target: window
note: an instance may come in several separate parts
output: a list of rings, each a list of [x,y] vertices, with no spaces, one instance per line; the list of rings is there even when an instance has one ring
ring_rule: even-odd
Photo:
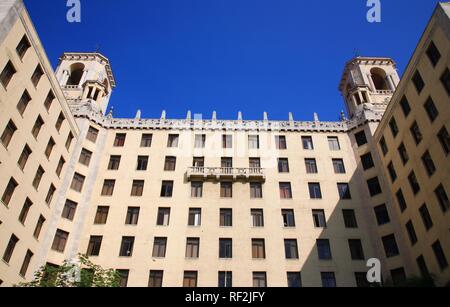
[[[123,239],[122,240],[119,255],[121,257],[131,257],[133,253],[133,251],[135,239],[134,237],[129,237],[125,236],[121,238]]]
[[[60,177],[64,166],[66,162],[62,156],[59,161],[56,169],[55,172],[58,177]]]
[[[390,272],[393,284],[396,285],[402,285],[406,280],[406,274],[404,268],[399,268],[397,269],[391,270]]]
[[[350,188],[348,183],[338,183],[337,186],[339,195],[341,200],[347,200],[352,198],[351,195]]]
[[[416,261],[418,266],[421,273],[421,276],[425,278],[429,278],[430,276],[430,274],[427,265],[423,256],[424,255],[422,255],[418,257]]]
[[[119,280],[119,287],[124,288],[126,288],[128,283],[129,274],[129,270],[116,270],[117,274],[118,272]]]
[[[39,188],[42,178],[43,177],[45,172],[43,168],[40,165],[37,170],[34,178],[32,183],[33,187],[37,190]]]
[[[8,62],[4,68],[0,75],[0,81],[5,89],[7,89],[7,87],[15,73],[17,72],[11,61],[8,61]]]
[[[48,159],[49,159],[55,145],[55,141],[52,139],[54,138],[50,138],[50,139],[45,150],[45,154]]]
[[[225,259],[229,259],[232,258],[232,239],[219,239],[219,258]]]
[[[448,266],[448,262],[443,249],[441,245],[440,241],[436,241],[432,246],[432,248],[436,257],[436,259],[441,270],[443,270],[447,268]]]
[[[145,171],[147,170],[149,157],[147,156],[138,156],[137,161],[137,171]]]
[[[449,199],[445,190],[442,184],[440,184],[436,189],[435,191],[434,191],[437,198],[440,206],[442,210],[444,213],[448,211],[450,208],[450,204]]]
[[[116,147],[124,147],[126,138],[126,134],[121,133],[117,133],[115,137],[114,144],[113,146]]]
[[[264,259],[266,258],[265,249],[265,240],[263,239],[252,239],[252,258],[255,259]]]
[[[33,233],[33,237],[36,239],[39,239],[40,234],[43,226],[46,220],[43,216],[41,214],[36,224],[36,226]]]
[[[398,135],[399,131],[395,118],[394,119],[393,117],[389,123],[390,128],[393,136],[394,138]]]
[[[384,247],[385,253],[387,258],[390,258],[399,255],[399,252],[395,237],[395,236],[396,235],[392,234],[382,238],[382,242]]]
[[[285,240],[284,241],[284,250],[286,257],[286,259],[298,259],[298,253],[297,240],[295,239],[287,239]]]
[[[176,157],[170,156],[169,156],[165,158],[165,163],[164,170],[167,171],[175,171],[176,167]]]
[[[202,134],[203,135],[195,135],[195,145],[194,143],[195,148],[205,148],[206,140],[206,135]]]
[[[290,169],[289,168],[289,160],[286,158],[279,158],[278,161],[278,169],[279,173],[289,173]]]
[[[427,172],[428,176],[430,176],[430,177],[435,173],[436,169],[436,167],[430,154],[429,151],[426,151],[422,157],[422,161]]]
[[[221,182],[220,185],[220,197],[223,198],[231,198],[232,196],[232,183],[230,182]]]
[[[312,214],[314,225],[317,228],[326,228],[327,226],[325,214],[325,211],[323,210],[312,210]]]
[[[62,216],[62,218],[72,221],[73,221],[76,211],[77,207],[77,203],[74,202],[70,200],[66,200],[65,205],[63,209]]]
[[[344,163],[343,159],[333,159],[332,162],[333,162],[333,166],[335,174],[345,174],[346,172]]]
[[[411,220],[409,221],[408,221],[405,227],[408,234],[409,240],[410,238],[411,245],[415,245],[418,241],[418,240],[415,229]]]
[[[275,136],[276,149],[277,148],[279,150],[286,150],[287,148],[287,144],[286,137],[284,136]]]
[[[279,183],[280,194],[280,198],[283,199],[292,199],[292,195],[291,184],[289,183]]]
[[[21,170],[25,170],[24,169],[29,158],[32,153],[32,151],[28,145],[25,145],[23,150],[20,156],[18,161],[18,165]]]
[[[332,258],[330,243],[328,239],[318,239],[316,242],[318,253],[319,260],[331,260]]]
[[[29,250],[27,250],[26,254],[21,267],[19,274],[23,277],[25,277],[30,263],[32,258],[35,255]]]
[[[385,203],[374,208],[375,217],[376,217],[378,225],[384,225],[390,223],[390,217]]]
[[[426,230],[428,231],[429,230],[434,226],[433,221],[426,205],[425,203],[419,210],[420,214]]]
[[[411,110],[411,108],[408,100],[406,96],[403,96],[400,102],[400,105],[402,110],[405,117],[406,118],[410,114]]]
[[[364,260],[365,258],[363,249],[362,245],[361,240],[357,239],[349,239],[348,241],[351,257],[352,260]]]
[[[115,184],[115,180],[104,180],[104,182],[101,194],[103,196],[112,196],[114,191]]]
[[[199,208],[191,208],[189,209],[188,218],[188,226],[192,226],[197,227],[201,226],[201,211],[203,211]]]
[[[419,71],[416,71],[412,78],[412,81],[419,95],[421,93],[425,85],[425,84]]]
[[[305,163],[306,171],[307,174],[316,174],[318,173],[317,162],[316,164],[316,159],[305,159]]]
[[[62,112],[59,115],[55,125],[56,130],[59,132],[65,119],[65,118]]]
[[[170,215],[171,209],[169,208],[159,208],[158,210],[157,221],[157,225],[160,226],[169,226],[170,220]]]
[[[87,133],[86,139],[93,143],[96,143],[98,137],[99,131],[99,130],[91,126],[90,126]]]
[[[303,138],[302,136],[302,141],[304,151],[305,150],[314,150],[314,148],[313,141],[311,136],[304,136]]]
[[[107,220],[109,212],[109,207],[107,206],[98,206],[97,209],[94,221],[94,224],[99,225],[103,225],[107,223]]]
[[[173,189],[173,181],[163,181],[162,184],[161,192],[160,196],[163,197],[168,197],[166,198],[172,197]]]
[[[40,65],[38,64],[35,70],[32,75],[31,80],[31,81],[36,88],[41,78],[44,73]]]
[[[108,166],[108,170],[118,170],[120,166],[121,158],[121,156],[115,155],[111,155],[110,158]]]
[[[220,271],[218,274],[218,287],[223,288],[231,288],[232,286],[232,272],[228,271]]]
[[[439,112],[436,107],[431,97],[429,97],[424,105],[425,110],[429,118],[432,123],[436,120],[439,115]]]
[[[302,287],[302,283],[301,274],[300,272],[287,272],[287,279],[288,287],[291,288],[298,288]]]
[[[223,168],[227,168],[229,169],[233,167],[233,159],[229,157],[222,157],[221,160],[221,167]],[[228,170],[221,170],[224,171],[230,171]]]
[[[334,288],[337,286],[334,272],[321,272],[321,274],[322,286],[325,288]]]
[[[257,135],[249,135],[248,138],[248,145],[249,149],[259,149],[260,147],[259,140],[259,136]]]
[[[84,184],[85,178],[84,176],[78,173],[75,173],[73,177],[73,179],[71,185],[71,189],[78,192],[81,192]]]
[[[356,218],[355,211],[351,209],[346,209],[342,210],[344,222],[345,227],[348,228],[358,228],[358,226]]]
[[[1,142],[7,149],[13,136],[17,129],[16,125],[10,120],[7,125],[1,137]]]
[[[140,207],[128,207],[127,213],[125,221],[126,226],[127,225],[137,225],[139,220]]]
[[[44,102],[44,106],[48,112],[50,110],[52,103],[55,98],[55,97],[54,93],[50,90]]]
[[[134,180],[132,186],[131,192],[131,196],[137,197],[141,197],[143,195],[144,185],[144,180]]]
[[[355,274],[356,286],[359,288],[367,288],[371,287],[371,284],[368,282],[367,277],[367,273],[365,272],[355,272]]]
[[[386,156],[389,150],[388,148],[384,137],[382,137],[379,144],[381,149],[384,156]]]
[[[198,238],[187,238],[186,245],[186,250],[185,257],[188,258],[198,258],[199,256],[199,251],[200,239]]]
[[[87,252],[87,256],[99,256],[100,251],[103,237],[101,236],[91,236],[89,242]]]
[[[367,144],[367,140],[366,135],[364,131],[361,131],[355,134],[355,139],[358,146],[359,147],[363,146],[363,145]]]
[[[232,227],[233,225],[232,213],[232,209],[220,209],[220,226],[223,227]]]
[[[192,288],[197,287],[198,272],[196,271],[186,271],[184,272],[183,283],[183,287],[188,288]]]
[[[157,288],[162,287],[163,279],[163,271],[157,270],[151,270],[149,274],[149,282],[148,287],[150,287]]]
[[[441,55],[439,51],[433,41],[431,41],[426,53],[433,67],[435,67],[439,61],[441,57]]]
[[[253,287],[258,288],[263,288],[267,287],[267,276],[266,272],[253,272]]]
[[[406,149],[405,145],[402,142],[398,149],[399,154],[402,161],[404,165],[409,161],[409,156]]]
[[[222,135],[222,148],[227,149],[232,148],[232,135]]]
[[[283,209],[282,212],[283,224],[285,228],[292,228],[296,226],[295,219],[294,210],[288,209]]]
[[[410,131],[416,144],[416,145],[420,144],[423,138],[422,134],[418,125],[417,122],[414,122],[410,129]]]
[[[449,96],[450,94],[450,70],[447,68],[446,68],[440,79],[442,83],[448,94]],[[1,80],[1,76],[0,78]]]
[[[396,194],[397,201],[399,205],[401,212],[403,212],[407,209],[407,205],[402,191],[400,188]]]
[[[69,150],[71,145],[74,138],[73,134],[70,132],[69,132],[65,145],[66,149]]]
[[[66,244],[68,239],[69,233],[59,229],[57,229],[51,249],[53,250],[61,253],[64,252]]]
[[[26,35],[24,35],[19,43],[16,48],[16,51],[20,59],[22,60],[25,55],[27,51],[31,46],[31,45]]]
[[[370,169],[374,167],[374,162],[371,153],[364,154],[366,155],[361,156],[361,162],[364,170],[366,170]]]
[[[420,192],[421,189],[419,184],[417,180],[417,178],[413,170],[409,175],[408,178],[408,180],[410,184],[412,190],[415,196],[416,195]]]
[[[191,197],[196,198],[201,198],[202,196],[203,186],[203,182],[191,182]]]
[[[445,126],[439,131],[438,136],[438,138],[445,153],[447,156],[450,152],[450,137],[447,130]]]
[[[80,155],[79,162],[81,164],[87,166],[89,166],[91,160],[92,154],[92,152],[83,148]]]
[[[28,105],[31,100],[31,98],[27,90],[25,90],[20,99],[17,105],[17,109],[19,113],[23,116],[24,113]]]
[[[388,168],[388,172],[390,176],[392,183],[394,183],[395,182],[397,178],[397,174],[394,167],[393,162],[390,162],[387,168]]]
[[[25,224],[29,211],[33,204],[33,203],[28,197],[25,201],[18,218],[20,222],[20,223]]]
[[[144,148],[148,148],[151,147],[152,143],[153,134],[143,134],[141,139],[141,143],[140,146]]]
[[[1,201],[7,206],[8,206],[13,196],[14,192],[18,185],[14,178],[11,178],[4,192]]]
[[[249,158],[249,167],[252,168],[261,168],[261,162],[260,158]]]
[[[14,234],[12,234],[9,241],[4,253],[3,258],[3,260],[8,264],[13,254],[15,248],[19,240]]]
[[[254,227],[264,227],[264,216],[263,209],[251,209],[252,225]]]
[[[263,197],[262,192],[262,184],[258,182],[251,182],[250,185],[250,198],[253,199],[259,199]]]
[[[319,183],[308,183],[310,198],[313,199],[322,199],[322,197],[321,188]]]
[[[369,192],[372,197],[382,193],[381,187],[377,176],[367,181]]]
[[[44,123],[43,118],[42,120],[41,116],[38,116],[33,127],[31,132],[35,139],[37,139],[38,136]],[[3,141],[3,136],[2,139]]]
[[[340,149],[340,145],[338,137],[328,137],[329,150],[330,149],[332,151],[339,151]]]

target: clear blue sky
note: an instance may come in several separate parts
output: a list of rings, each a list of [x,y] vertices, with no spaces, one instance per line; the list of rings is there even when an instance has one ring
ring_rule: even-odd
[[[307,1],[291,0],[82,0],[82,23],[70,25],[66,20],[66,0],[25,0],[49,58],[55,68],[59,56],[65,51],[94,51],[99,43],[101,52],[110,59],[117,83],[111,102],[115,110],[115,117],[134,117],[137,109],[141,109],[145,118],[159,117],[164,108],[170,118],[184,118],[188,109],[210,118],[212,111],[216,109],[219,118],[236,119],[238,111],[243,111],[245,119],[261,119],[265,110],[271,119],[285,119],[291,110],[297,120],[310,120],[316,110],[322,120],[336,120],[344,105],[337,88],[345,62],[355,55],[355,49],[363,56],[390,56],[398,63],[399,72],[402,73],[438,1],[432,0],[382,0],[382,23],[372,25],[366,21],[366,0],[311,0]]]

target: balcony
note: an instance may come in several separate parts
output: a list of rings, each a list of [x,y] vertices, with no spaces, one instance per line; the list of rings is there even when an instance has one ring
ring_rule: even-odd
[[[193,181],[198,180],[202,181],[213,180],[218,180],[249,181],[265,181],[265,170],[261,168],[239,168],[217,167],[190,167],[187,172],[187,176],[188,180]]]

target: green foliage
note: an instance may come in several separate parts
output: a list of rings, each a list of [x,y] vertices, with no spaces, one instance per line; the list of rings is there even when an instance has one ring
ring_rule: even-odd
[[[77,263],[66,261],[60,266],[46,265],[42,267],[35,273],[33,281],[19,284],[18,287],[100,287],[104,288],[113,287],[119,287],[120,276],[114,269],[106,269],[94,264],[84,255],[79,255]]]

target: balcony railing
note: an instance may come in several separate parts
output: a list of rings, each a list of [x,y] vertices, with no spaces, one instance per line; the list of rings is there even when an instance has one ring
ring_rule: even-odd
[[[215,180],[225,179],[240,180],[246,180],[265,181],[265,170],[261,168],[240,168],[218,167],[189,167],[187,173],[188,180],[206,180],[210,179]]]
[[[374,93],[380,95],[390,95],[394,93],[394,91],[390,90],[378,90]]]

